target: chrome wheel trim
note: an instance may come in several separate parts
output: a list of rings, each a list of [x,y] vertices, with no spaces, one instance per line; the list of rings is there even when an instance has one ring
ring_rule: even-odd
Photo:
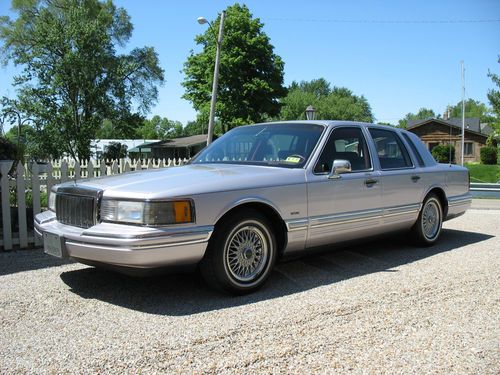
[[[235,281],[246,285],[254,283],[258,281],[259,277],[263,275],[266,268],[269,264],[271,246],[270,236],[266,229],[256,221],[245,221],[236,227],[229,235],[225,243],[224,252],[224,266],[231,278]]]
[[[436,238],[440,231],[441,223],[441,211],[439,203],[435,199],[431,199],[427,201],[423,209],[421,222],[422,228],[422,232],[427,240],[432,240]]]

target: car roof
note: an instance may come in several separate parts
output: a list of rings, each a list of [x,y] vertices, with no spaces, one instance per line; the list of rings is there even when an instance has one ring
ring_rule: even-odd
[[[354,125],[366,127],[373,127],[381,129],[398,131],[399,132],[407,132],[403,129],[386,125],[382,125],[370,123],[342,120],[295,120],[291,121],[278,121],[270,122],[255,124],[253,125],[269,125],[292,124],[309,124],[320,125],[330,127],[334,127],[344,125]]]

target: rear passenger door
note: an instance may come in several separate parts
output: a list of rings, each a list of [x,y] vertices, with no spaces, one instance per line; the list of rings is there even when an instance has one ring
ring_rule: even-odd
[[[410,226],[417,219],[420,206],[423,186],[421,182],[420,168],[415,166],[404,143],[396,131],[377,128],[368,128],[369,132],[372,138],[375,149],[374,152],[377,156],[381,173],[380,177],[383,189],[382,194],[382,199],[384,211],[383,216],[383,226],[388,226],[388,229],[396,229]]]

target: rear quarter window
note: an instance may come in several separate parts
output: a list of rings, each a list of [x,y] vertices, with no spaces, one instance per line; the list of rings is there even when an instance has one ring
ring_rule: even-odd
[[[430,152],[425,145],[416,134],[409,132],[404,132],[403,134],[410,139],[411,142],[409,142],[410,146],[413,145],[416,149],[418,154],[423,161],[425,166],[433,166],[437,164],[437,163]]]
[[[425,164],[420,154],[412,140],[410,138],[406,133],[402,133],[403,137],[409,145],[411,149],[417,160],[418,165],[422,167],[423,166],[425,166]]]

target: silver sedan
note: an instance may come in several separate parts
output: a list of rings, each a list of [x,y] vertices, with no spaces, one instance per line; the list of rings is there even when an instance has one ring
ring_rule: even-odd
[[[269,276],[276,261],[284,255],[297,254],[319,246],[338,244],[397,231],[409,231],[414,242],[420,245],[433,245],[439,238],[443,221],[463,214],[470,205],[469,178],[467,170],[459,166],[437,163],[416,135],[404,130],[370,124],[339,121],[297,121],[260,124],[240,127],[228,132],[198,154],[186,166],[129,173],[121,175],[67,183],[55,186],[49,197],[50,210],[35,216],[37,234],[43,237],[45,252],[58,257],[70,257],[82,263],[125,271],[162,269],[166,267],[198,266],[207,282],[218,289],[237,294],[252,292],[261,286]]]

